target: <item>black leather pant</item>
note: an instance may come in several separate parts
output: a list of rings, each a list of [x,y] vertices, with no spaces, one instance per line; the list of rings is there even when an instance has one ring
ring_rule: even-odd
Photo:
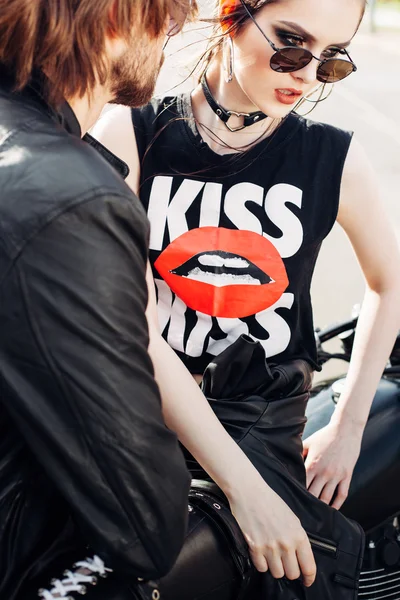
[[[232,558],[231,550],[236,541],[225,538],[206,513],[197,506],[190,514],[189,532],[183,549],[173,570],[160,584],[162,600],[232,600],[236,599],[263,600],[355,600],[364,546],[362,527],[346,518],[339,512],[318,500],[307,491],[301,438],[305,423],[305,411],[311,385],[311,368],[303,361],[295,361],[270,368],[265,362],[262,347],[243,336],[215,360],[204,374],[203,389],[216,415],[264,478],[300,519],[304,528],[310,537],[317,565],[317,579],[311,588],[306,589],[301,583],[273,579],[269,573],[261,575],[251,569],[245,574]],[[198,464],[185,450],[188,466],[195,479],[210,479]],[[210,506],[222,506],[216,496]],[[250,581],[250,586],[245,590],[245,584]]]

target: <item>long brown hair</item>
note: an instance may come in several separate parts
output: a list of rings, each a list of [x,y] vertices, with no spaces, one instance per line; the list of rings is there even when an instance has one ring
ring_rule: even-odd
[[[106,35],[117,35],[130,40],[133,26],[153,37],[159,35],[163,28],[167,18],[183,0],[0,0],[0,62],[10,73],[14,81],[16,90],[20,90],[27,85],[36,71],[45,73],[51,83],[46,91],[46,100],[53,104],[60,102],[64,97],[82,96],[93,88],[96,82],[104,83],[107,75],[107,67],[105,61],[105,49]]]

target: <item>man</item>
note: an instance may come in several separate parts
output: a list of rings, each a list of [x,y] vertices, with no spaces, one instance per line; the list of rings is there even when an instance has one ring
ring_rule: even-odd
[[[159,395],[147,350],[148,334],[146,318],[147,290],[145,280],[148,224],[138,201],[116,171],[126,175],[127,166],[99,145],[81,139],[108,101],[134,106],[149,101],[162,60],[162,49],[167,36],[178,32],[192,9],[190,0],[134,0],[0,0],[0,600],[75,598],[87,592],[88,599],[117,600],[158,595],[158,591],[137,583],[167,574],[179,552],[185,532],[189,478],[175,435],[164,426]]]

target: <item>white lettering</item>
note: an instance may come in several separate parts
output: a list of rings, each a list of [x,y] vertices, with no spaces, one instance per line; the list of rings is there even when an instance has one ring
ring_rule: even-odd
[[[164,280],[158,279],[154,279],[157,290],[157,309],[160,332],[163,333],[168,324],[171,317],[172,303],[173,298],[172,291]]]
[[[183,353],[184,351],[184,346],[183,342],[186,323],[185,314],[187,307],[178,297],[175,297],[172,307],[172,312],[168,332],[167,341],[172,348]]]
[[[204,350],[204,346],[205,340],[207,336],[211,330],[212,326],[212,318],[208,315],[198,312],[196,312],[197,318],[197,322],[195,326],[191,332],[187,341],[185,352],[188,356],[194,357],[198,357],[202,356]]]
[[[173,177],[158,176],[154,178],[149,199],[148,213],[148,218],[151,224],[150,237],[149,245],[150,249],[161,250],[163,241],[166,222],[167,209],[172,187]]]
[[[227,191],[224,201],[224,209],[221,208],[223,187],[221,183],[196,181],[189,179],[184,179],[171,199],[173,177],[158,176],[154,180],[150,194],[148,214],[151,224],[150,248],[159,251],[163,250],[163,242],[167,226],[171,242],[189,230],[186,213],[195,201],[200,211],[199,227],[219,227],[222,210],[237,229],[251,231],[262,235],[272,243],[283,258],[288,258],[296,254],[301,247],[304,235],[301,222],[293,212],[293,205],[302,208],[302,190],[292,185],[282,183],[273,186],[267,193],[264,201],[264,189],[259,185],[243,182],[235,185]],[[167,341],[174,349],[194,358],[202,356],[203,351],[217,356],[238,339],[243,333],[249,335],[263,346],[268,358],[286,351],[291,339],[291,330],[285,319],[276,312],[279,308],[292,309],[295,295],[285,292],[273,306],[255,315],[257,322],[269,335],[268,339],[258,339],[249,333],[248,325],[240,319],[217,318],[220,329],[227,336],[223,339],[207,339],[212,329],[213,319],[208,315],[196,311],[197,321],[190,333],[184,348],[184,338],[187,327],[185,314],[188,307],[174,294],[163,280],[155,279],[158,295],[158,313],[161,332],[165,332],[168,326]],[[268,217],[280,230],[282,235],[276,238],[262,232],[262,223],[251,211],[251,204],[263,207]],[[195,224],[191,222],[191,228],[196,228]]]
[[[183,338],[186,324],[185,317],[186,305],[177,297],[173,300],[172,292],[164,280],[156,279],[155,282],[157,287],[158,297],[158,317],[160,330],[163,334],[169,322],[169,325],[167,340],[170,346],[176,350],[184,353],[183,342]]]
[[[243,182],[235,185],[229,189],[225,196],[224,209],[226,215],[238,229],[252,231],[258,234],[262,235],[262,227],[259,219],[247,208],[246,204],[252,202],[262,206],[263,204],[263,197],[264,191],[262,187],[255,184]]]
[[[206,183],[203,182],[185,179],[182,183],[169,204],[167,214],[167,221],[170,240],[171,242],[189,230],[186,218],[186,213]]]
[[[279,308],[284,308],[291,309],[294,302],[294,294],[290,293],[284,293],[278,301],[270,308],[255,315],[257,322],[268,332],[270,337],[266,340],[258,340],[253,335],[252,337],[261,343],[266,353],[267,358],[278,354],[286,350],[290,342],[291,336],[291,331],[286,321],[274,311]]]
[[[219,226],[221,212],[222,190],[222,184],[209,182],[205,186],[201,203],[200,220],[199,227],[204,227],[208,226],[217,227]]]
[[[248,325],[239,319],[225,318],[217,318],[218,323],[222,331],[227,334],[226,338],[219,340],[210,339],[207,351],[215,356],[219,354],[228,347],[243,334],[248,334]]]
[[[186,213],[204,186],[204,182],[185,179],[181,184],[170,203],[169,202],[172,187],[173,177],[159,176],[154,178],[149,200],[148,215],[151,224],[150,249],[157,250],[162,250],[165,227],[167,223],[171,242],[184,233],[188,231],[188,227],[186,219]]]
[[[280,254],[282,258],[287,258],[293,256],[301,247],[303,240],[303,231],[302,224],[296,216],[285,204],[292,203],[300,208],[302,205],[302,191],[297,187],[287,184],[276,184],[268,192],[265,199],[265,210],[268,216],[271,220],[282,232],[282,236],[278,239],[265,234],[262,235],[272,242]]]

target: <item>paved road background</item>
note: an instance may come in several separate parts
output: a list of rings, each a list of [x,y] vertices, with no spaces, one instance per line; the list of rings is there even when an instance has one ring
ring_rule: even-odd
[[[377,33],[371,33],[368,13],[357,37],[352,44],[352,56],[359,70],[346,80],[336,85],[333,94],[312,113],[312,118],[333,124],[343,128],[353,130],[363,145],[377,172],[383,202],[400,237],[400,119],[399,115],[400,93],[400,11],[381,11],[377,12]],[[336,225],[323,246],[316,270],[312,288],[315,325],[322,327],[348,317],[354,305],[362,302],[364,287],[363,278],[349,243],[339,227]],[[192,30],[173,40],[168,50],[170,55],[163,68],[156,93],[165,93],[180,83],[173,91],[192,88],[191,80],[181,83],[189,71],[195,57],[199,55],[204,45],[203,41],[210,31],[209,25],[197,24]],[[336,361],[324,368],[323,376],[343,371],[342,362]],[[200,0],[200,15],[211,15],[210,0]]]

